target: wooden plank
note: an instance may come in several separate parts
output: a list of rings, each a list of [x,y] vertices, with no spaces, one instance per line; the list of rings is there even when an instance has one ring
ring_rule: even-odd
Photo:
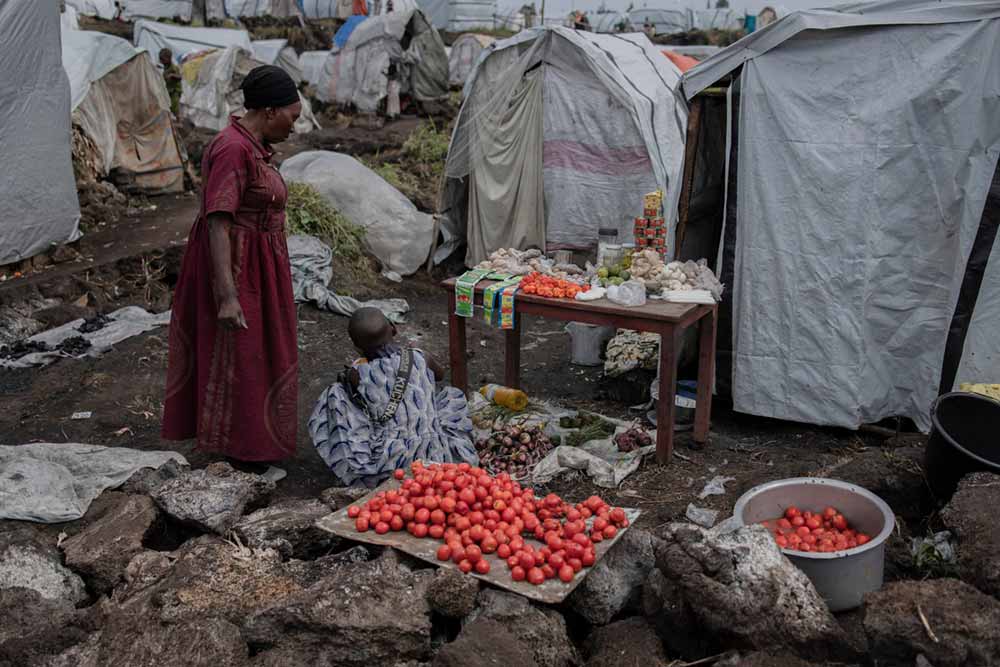
[[[657,424],[656,461],[661,464],[670,464],[672,456],[674,431],[674,419],[677,369],[676,370],[676,351],[680,337],[677,333],[675,327],[667,325],[661,331],[661,337],[659,355],[659,377],[657,407]]]
[[[642,319],[676,324],[682,321],[699,308],[698,304],[681,304],[662,301],[648,301],[644,306],[628,307],[615,304],[606,298],[593,301],[579,301],[572,299],[556,299],[518,293],[515,302],[518,312],[546,316],[555,309],[577,313],[588,313],[593,316],[599,316],[610,322],[612,317],[626,318],[633,321]],[[496,281],[482,281],[476,285],[477,304],[480,303],[482,290]],[[455,278],[450,278],[440,283],[443,289],[454,292]],[[552,316],[558,319],[568,319],[568,316]],[[577,321],[587,321],[581,318]]]
[[[696,97],[691,103],[691,112],[689,116],[686,142],[685,147],[684,168],[679,206],[679,218],[675,233],[675,246],[674,257],[680,259],[689,218],[696,159],[700,134],[700,126],[703,113],[704,99]]]
[[[323,530],[352,541],[391,547],[438,566],[458,569],[456,564],[451,561],[443,562],[437,560],[436,553],[443,541],[430,538],[417,538],[404,531],[394,532],[378,535],[372,530],[362,533],[357,532],[354,526],[355,520],[348,518],[346,507],[319,520],[315,525]],[[537,586],[524,582],[516,582],[511,579],[506,563],[495,554],[483,555],[491,565],[490,571],[487,575],[468,574],[490,584],[547,604],[557,604],[563,601],[582,581],[593,568],[586,568],[577,573],[573,580],[565,583],[556,578]],[[628,528],[619,530],[615,538],[595,544],[595,565],[617,542]],[[392,478],[355,503],[361,507],[379,492],[400,487],[398,482]],[[642,512],[638,509],[624,508],[630,527],[634,524]],[[532,538],[525,537],[525,542],[538,542]],[[545,545],[539,542],[537,548]]]
[[[456,303],[454,289],[449,292],[449,356],[452,385],[464,393],[468,393],[466,327],[465,318],[459,317],[455,312]]]
[[[711,421],[712,393],[715,377],[715,356],[718,306],[713,306],[709,315],[700,320],[699,329],[699,359],[697,385],[697,398],[693,438],[696,443],[704,444],[708,441]]]

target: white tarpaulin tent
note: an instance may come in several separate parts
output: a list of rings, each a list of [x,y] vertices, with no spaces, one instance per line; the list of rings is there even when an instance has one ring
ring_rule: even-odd
[[[449,83],[453,86],[463,86],[476,64],[484,48],[495,42],[495,38],[486,35],[467,33],[459,37],[452,45],[449,55]]]
[[[325,62],[330,53],[327,49],[326,51],[306,51],[299,55],[299,61],[303,80],[310,84],[314,85],[320,80]]]
[[[184,21],[191,21],[193,0],[118,0],[122,6],[122,19],[130,21],[141,18],[162,19],[178,19]]]
[[[247,30],[215,28],[189,27],[144,20],[140,20],[135,23],[133,31],[133,42],[137,47],[148,49],[150,53],[156,55],[163,48],[168,48],[172,51],[175,63],[179,63],[188,55],[212,49],[221,49],[231,46],[240,47],[252,53],[252,44]]]
[[[317,97],[324,102],[335,102],[342,105],[352,104],[361,111],[374,112],[387,94],[389,65],[394,63],[399,71],[400,95],[409,95],[419,102],[440,101],[448,96],[448,59],[439,33],[428,22],[420,11],[395,12],[382,16],[371,17],[356,26],[342,49],[335,48],[331,50],[316,88]],[[402,47],[404,42],[408,42],[407,48]]]
[[[98,32],[65,29],[62,33],[62,63],[70,82],[73,120],[96,145],[100,159],[100,170],[104,176],[117,167],[135,175],[136,187],[150,193],[183,192],[183,164],[173,132],[170,116],[170,100],[162,76],[145,50],[137,48],[124,39]]]
[[[927,429],[929,406],[938,393],[961,381],[998,382],[1000,369],[1000,244],[993,243],[997,214],[984,217],[984,207],[1000,153],[1000,4],[997,0],[893,1],[795,12],[754,33],[686,73],[683,86],[688,99],[740,68],[735,213],[724,225],[734,225],[732,294],[733,398],[736,410],[758,415],[852,428],[898,414]]]
[[[107,20],[114,19],[118,11],[113,0],[65,0],[67,7],[73,7],[79,15],[92,16]]]
[[[272,16],[280,18],[292,17],[300,15],[298,4],[296,0],[225,0],[225,9],[228,16],[233,17],[253,17]]]
[[[294,49],[289,46],[287,39],[271,39],[269,40],[256,40],[252,42],[253,55],[255,59],[266,64],[278,66],[287,72],[298,85],[303,79],[302,69],[299,58]]]
[[[447,162],[446,205],[450,209],[444,225],[454,238],[467,240],[466,263],[473,266],[501,247],[589,248],[596,244],[599,227],[617,228],[622,239],[632,236],[632,216],[641,214],[642,195],[662,187],[669,228],[675,225],[687,116],[686,105],[680,94],[680,71],[642,34],[604,35],[558,27],[530,30],[489,46],[465,85],[465,99],[454,130]]]
[[[0,153],[6,165],[0,176],[0,193],[4,206],[4,214],[0,220],[0,265],[30,257],[55,245],[78,239],[79,208],[71,159],[70,85],[60,59],[60,16],[58,2],[2,2],[0,6],[0,114]]]
[[[181,66],[182,78],[182,94],[180,100],[180,116],[189,120],[197,127],[219,131],[227,127],[231,115],[243,113],[243,93],[240,87],[247,74],[262,63],[254,58],[250,52],[237,46],[197,55],[189,59]],[[300,117],[293,128],[296,133],[306,133],[320,128],[308,102],[299,92],[302,109]]]

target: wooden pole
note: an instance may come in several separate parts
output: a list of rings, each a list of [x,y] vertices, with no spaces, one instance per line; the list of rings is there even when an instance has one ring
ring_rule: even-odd
[[[688,121],[681,195],[680,196],[678,224],[675,233],[675,245],[674,258],[679,260],[686,232],[686,227],[689,219],[691,196],[692,198],[693,181],[698,148],[698,139],[700,135],[700,126],[703,114],[704,100],[696,96],[692,101],[691,111]]]

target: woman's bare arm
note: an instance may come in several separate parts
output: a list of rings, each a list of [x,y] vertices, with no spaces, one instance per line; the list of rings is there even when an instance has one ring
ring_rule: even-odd
[[[218,316],[220,323],[230,328],[248,328],[245,317],[238,299],[238,292],[234,281],[231,264],[231,250],[230,231],[232,224],[231,218],[226,214],[214,213],[208,216],[209,237],[213,272],[213,286],[219,311]]]

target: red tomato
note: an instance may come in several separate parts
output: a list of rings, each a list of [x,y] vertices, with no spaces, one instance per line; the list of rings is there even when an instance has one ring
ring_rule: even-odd
[[[590,539],[592,543],[597,543],[602,542],[604,538],[602,533],[596,530],[590,534]]]
[[[561,581],[567,583],[571,582],[574,577],[575,573],[573,568],[570,565],[566,564],[559,567],[558,571],[558,575]]]
[[[802,513],[800,511],[796,506],[789,506],[785,511],[784,515],[787,519],[791,520]]]
[[[388,532],[390,528],[388,523],[383,521],[378,521],[375,525],[374,531],[378,534],[384,534]]]
[[[499,557],[505,559],[509,558],[511,554],[511,550],[509,544],[500,544],[497,548],[496,552]]]
[[[424,507],[429,510],[433,511],[437,509],[439,504],[438,498],[434,496],[425,496],[424,501]]]
[[[567,558],[567,564],[571,566],[574,572],[579,572],[583,567],[581,558]]]
[[[396,469],[393,474],[396,480],[402,480],[405,476],[405,471],[401,469]]]
[[[796,515],[789,521],[793,527],[800,527],[805,525],[805,520],[801,515]]]
[[[452,559],[456,564],[461,561],[466,559],[466,553],[464,547],[459,546],[452,548]]]
[[[614,523],[619,524],[624,521],[625,521],[626,517],[624,510],[621,508],[614,508],[609,515],[611,519]]]
[[[444,527],[440,525],[431,525],[428,529],[428,534],[431,538],[436,539],[441,539],[444,534]]]
[[[811,530],[806,526],[800,526],[795,531],[797,535],[804,538],[806,536],[811,534]]]
[[[366,532],[369,528],[369,520],[365,518],[360,517],[356,519],[355,525],[357,532]]]
[[[575,509],[571,509],[566,512],[566,517],[568,521],[575,522],[581,518],[581,513]],[[624,513],[622,513],[623,519],[624,517]]]
[[[467,574],[472,571],[473,566],[471,562],[467,560],[462,560],[458,563],[458,567],[460,571]]]
[[[474,567],[476,572],[482,575],[488,574],[490,570],[490,564],[486,559],[481,559],[475,563]]]
[[[575,543],[585,548],[591,544],[590,538],[585,534],[581,533],[577,533],[572,538]]]
[[[592,530],[597,531],[602,531],[609,524],[606,520],[602,518],[598,518],[594,520],[592,526]]]
[[[779,529],[788,530],[792,528],[792,524],[787,518],[782,518],[777,521],[777,526]]]
[[[864,545],[872,539],[866,534],[862,533],[858,533],[856,537],[856,541],[858,546]]]
[[[441,545],[437,551],[437,559],[441,561],[446,561],[450,560],[452,552],[450,547],[446,545]]]
[[[430,512],[429,518],[431,523],[442,526],[446,523],[446,515],[441,509],[436,509]]]
[[[595,561],[595,555],[593,551],[588,550],[584,552],[584,553],[581,559],[581,562],[584,567],[589,567],[593,565]]]
[[[351,505],[348,509],[347,514],[349,518],[357,518],[361,511],[360,507]]]
[[[844,516],[840,514],[837,514],[833,517],[832,522],[834,527],[839,530],[847,530],[848,524]]]
[[[406,503],[401,507],[400,511],[400,515],[404,521],[410,521],[414,519],[416,509],[412,503]]]
[[[547,579],[553,578],[556,576],[556,572],[552,566],[547,563],[540,568],[546,580]]]
[[[426,524],[416,523],[414,525],[413,534],[415,537],[422,538],[427,536],[428,532],[428,527]]]
[[[823,511],[822,515],[824,519],[833,519],[838,513],[836,509],[832,507],[828,506]]]
[[[479,542],[483,540],[486,534],[486,532],[482,525],[476,524],[474,521],[473,524],[469,530],[469,535],[471,539],[475,542]]]
[[[541,569],[536,567],[533,567],[528,570],[527,575],[527,581],[533,585],[540,585],[545,581],[545,577]]]
[[[552,554],[547,560],[548,564],[552,565],[552,567],[558,571],[559,568],[565,564],[565,559],[564,552],[560,550]]]
[[[519,567],[519,554],[514,554],[507,559],[507,564],[509,569],[513,570],[515,567]]]
[[[450,514],[456,510],[456,500],[450,497],[446,497],[441,499],[440,504],[440,509],[446,513],[446,514]]]
[[[814,516],[810,516],[806,521],[805,525],[810,529],[814,529],[822,527],[822,522],[819,518]]]
[[[488,554],[493,553],[498,550],[498,544],[496,539],[491,535],[486,535],[483,539],[481,543],[481,547],[483,552]]]
[[[788,542],[785,536],[780,535],[776,537],[776,541],[777,545],[781,548],[788,548]]]
[[[394,515],[389,522],[389,528],[393,531],[401,531],[404,526],[404,522],[402,518],[398,515]]]
[[[522,551],[519,558],[519,565],[527,571],[535,566],[535,559],[534,555],[525,551]]]
[[[482,552],[480,548],[473,544],[465,547],[465,556],[470,562],[474,564],[479,561],[482,557]]]
[[[519,566],[514,566],[511,571],[511,578],[515,581],[524,581],[526,577],[525,570]]]
[[[603,537],[606,539],[611,539],[615,537],[617,533],[617,528],[613,525],[609,525],[604,528],[603,533]]]
[[[421,508],[416,511],[414,517],[415,522],[419,524],[425,524],[429,521],[430,515],[430,511],[425,508]]]

